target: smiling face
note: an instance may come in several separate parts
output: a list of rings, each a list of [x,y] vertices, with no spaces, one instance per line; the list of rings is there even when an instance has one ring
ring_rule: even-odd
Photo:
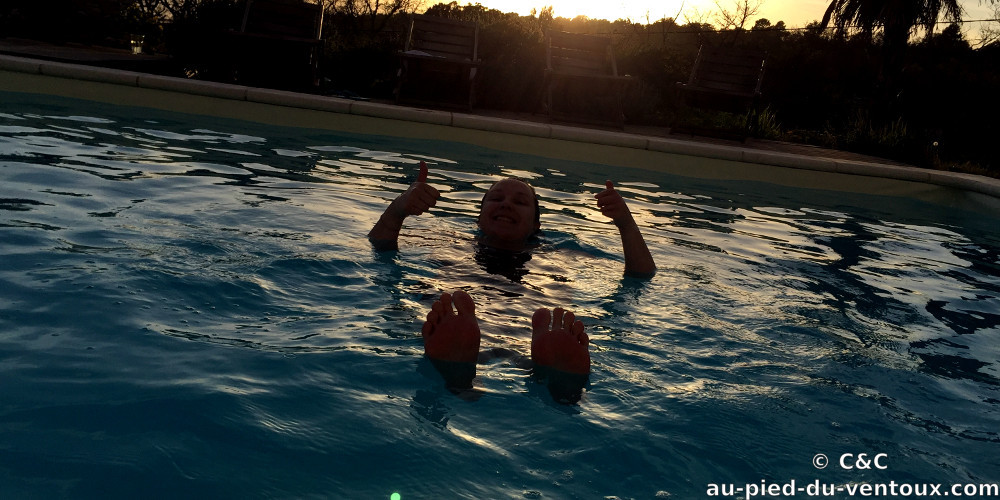
[[[483,198],[478,223],[480,228],[486,237],[489,245],[512,250],[520,250],[524,244],[540,227],[537,209],[537,200],[532,188],[524,182],[516,179],[505,179],[493,185]]]

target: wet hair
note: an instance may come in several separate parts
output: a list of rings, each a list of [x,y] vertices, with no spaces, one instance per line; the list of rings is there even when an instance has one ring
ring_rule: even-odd
[[[500,180],[492,184],[488,190],[484,194],[480,204],[480,211],[486,199],[486,197],[493,188],[495,186],[501,182],[508,180],[512,180],[520,182],[524,184],[528,187],[534,202],[534,223],[536,227],[540,227],[540,207],[539,198],[533,186],[525,179],[518,177],[511,176]],[[536,233],[541,230],[540,229],[536,229]]]

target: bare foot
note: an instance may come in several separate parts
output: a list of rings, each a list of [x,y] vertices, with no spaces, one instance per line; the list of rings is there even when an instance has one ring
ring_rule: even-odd
[[[584,331],[583,323],[575,319],[574,314],[557,307],[551,311],[542,307],[536,311],[532,318],[533,333],[531,347],[532,360],[536,365],[571,374],[586,375],[590,373],[589,338]]]
[[[426,356],[432,360],[475,364],[478,358],[481,334],[475,314],[475,305],[471,297],[464,291],[457,291],[452,295],[444,292],[440,299],[434,303],[422,328]],[[453,303],[458,314],[453,309]]]

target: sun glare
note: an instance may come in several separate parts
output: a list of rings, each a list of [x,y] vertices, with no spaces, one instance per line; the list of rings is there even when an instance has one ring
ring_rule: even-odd
[[[571,19],[578,16],[585,16],[589,18],[614,20],[623,19],[642,24],[654,22],[664,18],[674,18],[679,24],[696,23],[717,24],[719,9],[733,10],[744,0],[459,0],[460,5],[480,3],[488,8],[525,15],[540,11],[550,5],[555,16]],[[801,28],[820,20],[831,0],[762,0],[757,11],[747,22],[746,27],[751,27],[756,20],[767,18],[772,24],[782,21],[790,28]],[[985,19],[994,15],[988,2],[958,0],[966,12],[966,19]],[[979,31],[980,25],[968,24],[964,28],[973,34]],[[423,0],[426,6],[449,0]],[[750,0],[753,4],[758,0]]]
[[[551,0],[555,16],[571,18],[582,15],[590,18],[615,20],[620,19],[626,19],[636,22],[652,22],[664,18],[678,17],[684,8],[683,1],[638,2],[625,0],[612,0],[608,1],[594,0]]]
[[[681,24],[692,22],[712,23],[719,8],[735,9],[740,0],[611,0],[607,1],[593,0],[483,0],[484,5],[508,12],[516,12],[523,15],[530,14],[532,9],[540,10],[545,6],[552,5],[556,17],[572,18],[581,15],[594,19],[607,19],[611,20],[624,19],[639,23],[649,23],[665,18],[673,18]],[[804,25],[809,22],[821,18],[829,0],[765,0],[760,3],[756,18],[765,17],[774,22],[779,20]]]
[[[678,17],[682,10],[686,10],[693,4],[704,3],[704,0],[673,0],[642,2],[623,0],[602,1],[598,0],[485,0],[481,2],[488,7],[497,9],[506,12],[515,12],[522,15],[529,15],[533,10],[538,11],[547,6],[552,6],[554,15],[558,17],[573,18],[581,15],[594,19],[626,19],[636,22],[652,22],[667,17]]]

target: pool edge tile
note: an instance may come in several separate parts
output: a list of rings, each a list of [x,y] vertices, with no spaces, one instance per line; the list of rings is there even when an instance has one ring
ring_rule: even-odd
[[[5,55],[0,54],[0,70],[36,74],[41,74],[41,68],[42,62],[36,59],[25,58],[21,57]]]
[[[139,87],[204,96],[236,100],[246,100],[248,87],[213,82],[147,74],[141,74],[138,80]]]
[[[407,108],[395,105],[359,101],[350,103],[350,114],[355,115],[379,118],[387,118],[422,123],[448,126],[452,125],[452,114],[448,112],[421,109],[417,108]]]
[[[912,167],[898,166],[854,161],[836,160],[836,172],[848,174],[888,178],[892,179],[930,183],[930,179],[928,174],[929,170]]]
[[[551,138],[556,139],[597,144],[608,146],[615,146],[636,149],[648,149],[649,139],[640,135],[630,134],[623,132],[616,132],[559,125],[551,125]]]
[[[503,133],[533,137],[539,137],[546,138],[550,137],[551,133],[550,127],[546,124],[499,118],[487,117],[475,115],[459,113],[454,113],[453,118],[452,125],[456,127],[483,131]]]
[[[745,162],[815,171],[831,172],[835,172],[837,168],[837,164],[833,159],[821,157],[814,157],[789,153],[745,149],[743,155],[742,161]]]
[[[734,161],[742,161],[744,154],[744,149],[729,146],[699,143],[666,138],[652,138],[647,141],[647,149],[656,152],[687,155]]]
[[[976,192],[1000,198],[1000,180],[978,175],[956,172],[931,170],[928,175],[930,183]]]
[[[339,98],[277,90],[251,87],[246,90],[246,101],[268,104],[344,114],[349,114],[352,106],[352,101]]]
[[[83,65],[43,61],[41,61],[39,73],[43,75],[63,78],[76,79],[136,87],[141,73],[109,69]]]

